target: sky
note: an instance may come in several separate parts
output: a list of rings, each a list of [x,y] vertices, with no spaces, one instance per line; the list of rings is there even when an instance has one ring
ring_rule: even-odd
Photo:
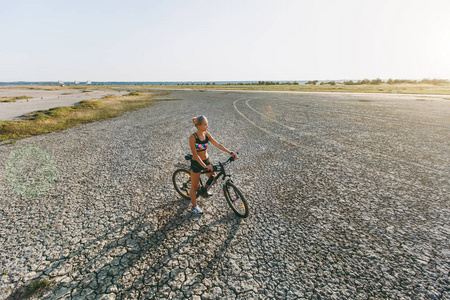
[[[225,1],[205,0],[79,0],[75,1],[51,0],[20,1],[0,0],[0,81],[166,81],[192,81],[327,80],[376,78],[413,79],[433,78],[450,79],[450,0],[229,0]]]

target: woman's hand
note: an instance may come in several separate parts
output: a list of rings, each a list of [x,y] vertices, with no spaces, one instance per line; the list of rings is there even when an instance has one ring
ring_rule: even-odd
[[[205,169],[206,169],[211,172],[213,172],[213,166],[211,165],[207,165]]]
[[[237,154],[232,152],[231,155],[235,161],[237,158]]]

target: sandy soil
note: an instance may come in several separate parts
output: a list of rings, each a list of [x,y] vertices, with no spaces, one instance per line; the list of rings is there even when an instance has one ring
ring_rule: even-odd
[[[40,110],[46,110],[54,107],[69,106],[76,104],[83,100],[88,100],[105,96],[110,94],[121,95],[125,94],[127,92],[118,92],[110,90],[91,90],[87,92],[83,90],[72,89],[56,90],[52,91],[44,90],[40,90],[9,88],[0,88],[0,97],[7,97],[26,96],[33,97],[30,99],[18,100],[15,102],[0,102],[0,120],[12,120],[17,119],[21,116],[28,113]]]

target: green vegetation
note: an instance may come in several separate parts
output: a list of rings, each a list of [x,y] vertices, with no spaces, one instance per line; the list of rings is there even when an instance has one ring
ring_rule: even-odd
[[[385,82],[377,84],[358,84],[350,85],[338,82],[326,82],[322,84],[301,84],[297,85],[291,84],[260,85],[256,84],[220,85],[204,85],[206,84],[189,85],[142,86],[142,88],[154,88],[160,90],[185,89],[204,90],[250,90],[273,91],[290,91],[313,92],[333,92],[356,93],[383,93],[406,94],[421,94],[444,95],[450,95],[450,83],[443,83],[438,85],[426,83],[409,83],[389,84]]]
[[[30,99],[33,97],[23,96],[19,96],[17,97],[0,97],[0,102],[15,102],[17,100],[26,99]]]
[[[48,286],[50,285],[50,281],[46,279],[40,279],[30,284],[25,287],[25,296],[27,296],[27,297],[42,291]]]
[[[238,85],[299,85],[299,83],[295,81],[291,83],[292,82],[281,82],[265,81],[260,81],[257,83],[251,83],[247,84],[241,83]]]
[[[389,79],[385,81],[378,78],[372,80],[366,79],[355,81],[326,81],[312,80],[302,84],[296,82],[263,81],[233,84],[218,84],[214,82],[209,82],[201,84],[189,83],[182,83],[175,85],[131,85],[105,86],[99,85],[62,87],[58,86],[40,87],[27,87],[31,89],[51,90],[72,89],[81,89],[85,92],[96,90],[112,89],[118,91],[128,90],[133,95],[137,95],[140,93],[177,89],[212,90],[251,90],[274,91],[292,91],[315,92],[334,92],[357,93],[385,93],[408,94],[421,94],[450,95],[450,82],[445,79],[424,79],[420,80],[394,79]]]
[[[150,106],[156,101],[177,100],[175,99],[155,99],[155,93],[137,92],[122,96],[106,96],[101,99],[85,100],[74,106],[66,107],[58,107],[43,111],[39,111],[22,116],[22,121],[0,121],[0,141],[15,140],[36,135],[44,134],[55,131],[67,129],[81,124],[118,117],[129,111],[138,110]]]
[[[385,82],[382,81],[382,80],[378,78],[373,80],[365,79],[354,82],[350,80],[351,81],[345,81],[344,84],[347,85],[379,85],[383,83],[386,83],[390,85],[397,84],[421,84],[442,85],[447,85],[450,83],[448,80],[442,79],[424,79],[420,81],[410,80],[393,79],[389,79]]]
[[[369,84],[374,85],[378,85],[382,83],[382,81],[381,79],[377,79],[373,80],[364,79],[356,82],[351,81],[353,80],[343,82],[346,85],[367,85]]]
[[[320,82],[320,85],[334,85],[338,84],[347,85],[379,85],[385,83],[390,85],[407,84],[426,84],[438,86],[443,85],[449,85],[450,83],[447,79],[424,79],[420,81],[413,80],[397,79],[389,79],[386,81],[384,81],[379,78],[371,80],[366,79],[355,81],[350,80],[339,83],[335,81],[324,81]],[[297,81],[290,82],[288,81],[284,82],[274,81],[259,81],[257,82],[241,83],[235,84],[229,83],[225,85],[218,85],[219,87],[230,86],[270,86],[283,85],[281,86],[300,85]],[[210,83],[208,82],[203,84],[187,83],[178,84],[178,86],[205,86],[216,85],[216,83]],[[319,82],[319,80],[312,80],[305,83],[305,85],[317,85]]]
[[[331,85],[336,85],[336,82],[334,81],[331,81],[327,82],[321,82],[320,85],[330,84]]]
[[[108,88],[113,88],[118,90],[131,89],[141,91],[163,90],[182,89],[189,89],[206,91],[207,90],[250,90],[273,91],[293,91],[316,92],[334,92],[357,93],[387,93],[410,94],[425,94],[446,95],[450,95],[450,81],[442,79],[424,79],[420,81],[405,80],[399,79],[390,79],[386,81],[379,79],[370,80],[366,79],[358,81],[345,81],[341,82],[335,81],[323,81],[313,80],[309,81],[304,84],[300,84],[296,81],[291,82],[265,81],[231,84],[233,83],[223,84],[216,84],[215,82],[198,84],[194,83],[181,83],[174,85],[148,85],[108,86]],[[101,89],[105,87],[99,86],[92,86],[89,88]]]

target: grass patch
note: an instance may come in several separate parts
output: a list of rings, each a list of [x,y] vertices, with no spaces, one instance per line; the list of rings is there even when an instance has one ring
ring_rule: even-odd
[[[108,95],[106,95],[101,98],[102,99],[108,99],[118,97],[116,95],[110,94]]]
[[[155,98],[152,100],[157,101],[168,101],[183,100],[180,98]]]
[[[27,297],[42,291],[48,286],[50,285],[50,281],[46,279],[40,279],[30,284],[25,287],[25,296],[27,296]]]
[[[55,86],[50,86],[46,87],[40,86],[38,87],[25,87],[26,89],[33,90],[41,90],[50,91],[61,90],[62,88]]]
[[[159,94],[157,95],[161,96],[165,96],[170,94],[172,92],[165,91],[163,92],[159,92]]]
[[[152,105],[156,101],[177,100],[175,99],[155,99],[155,93],[139,93],[139,94],[119,96],[104,97],[101,99],[85,100],[73,106],[67,107],[58,107],[43,111],[39,111],[22,116],[21,121],[0,121],[0,141],[15,140],[28,137],[66,129],[82,124],[118,117],[129,111],[135,111]]]
[[[0,102],[14,102],[18,100],[26,99],[30,99],[33,97],[25,96],[18,96],[16,97],[0,97]]]

